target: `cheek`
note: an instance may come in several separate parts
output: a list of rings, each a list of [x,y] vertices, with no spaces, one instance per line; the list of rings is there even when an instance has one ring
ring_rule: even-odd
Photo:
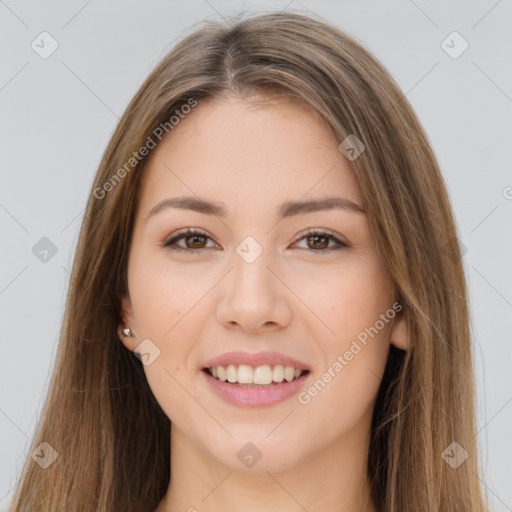
[[[369,251],[365,254],[355,253],[346,256],[341,263],[335,266],[319,268],[314,272],[310,269],[297,269],[294,278],[296,285],[294,291],[317,317],[323,321],[325,334],[322,338],[331,342],[327,345],[337,349],[343,348],[343,344],[354,338],[366,328],[373,326],[378,319],[391,307],[392,295],[386,279],[384,270],[377,257]]]
[[[353,259],[350,264],[331,272],[320,280],[321,288],[308,287],[311,307],[330,329],[319,327],[316,338],[324,366],[306,391],[301,403],[311,418],[322,417],[325,421],[325,434],[335,436],[340,430],[348,430],[358,422],[364,414],[371,414],[386,362],[389,349],[388,339],[393,312],[389,310],[392,304],[392,296],[386,281],[384,271],[375,257]],[[304,283],[309,281],[304,276]]]
[[[389,350],[388,333],[390,324],[386,324],[382,330],[371,330],[372,326],[361,330],[359,325],[355,325],[359,320],[352,318],[350,327],[344,330],[339,324],[341,335],[336,337],[335,342],[324,336],[323,355],[326,363],[299,397],[299,401],[303,409],[302,417],[311,423],[311,428],[315,428],[313,418],[322,418],[322,434],[326,440],[332,440],[343,432],[347,432],[354,428],[365,418],[370,421],[375,401],[385,367]],[[356,337],[361,331],[365,336]],[[349,332],[358,333],[351,337]]]
[[[138,279],[131,290],[136,324],[141,338],[150,338],[159,349],[159,356],[149,365],[143,366],[146,377],[153,394],[169,419],[179,425],[192,421],[195,416],[201,416],[201,408],[197,405],[201,397],[195,395],[190,372],[196,371],[190,367],[190,354],[201,333],[201,321],[197,318],[201,313],[199,301],[206,291],[194,286],[182,273],[171,270],[152,272],[146,267],[144,277]]]
[[[184,396],[183,385],[188,388],[189,357],[195,341],[200,337],[201,322],[196,318],[201,312],[200,307],[194,307],[205,292],[193,285],[185,275],[174,269],[161,270],[166,267],[161,262],[134,267],[130,289],[134,318],[140,340],[147,339],[151,340],[157,348],[158,355],[151,364],[143,366],[149,384],[156,398],[168,416],[179,407],[182,400],[190,400],[190,396]]]
[[[171,339],[179,326],[179,322],[187,319],[188,315],[197,313],[194,309],[208,290],[207,280],[202,280],[190,273],[183,272],[165,262],[155,259],[152,264],[148,264],[134,269],[133,281],[134,285],[130,287],[130,292],[137,326],[142,335],[146,337],[154,337],[163,340]]]

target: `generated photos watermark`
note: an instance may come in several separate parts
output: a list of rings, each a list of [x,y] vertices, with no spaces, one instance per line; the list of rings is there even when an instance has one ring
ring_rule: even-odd
[[[301,404],[305,405],[311,402],[312,398],[316,397],[327,385],[330,382],[353,360],[355,356],[361,352],[364,347],[368,345],[369,337],[373,339],[404,307],[396,301],[386,312],[381,314],[378,320],[371,326],[360,332],[352,342],[349,348],[342,355],[338,355],[336,359],[318,379],[306,390],[298,394],[298,400]]]
[[[155,138],[161,141],[165,134],[169,133],[179,124],[180,120],[184,119],[198,103],[194,97],[188,99],[187,103],[175,110],[173,115],[165,123],[161,123],[158,127],[154,129],[152,133],[147,139],[145,143],[138,150],[133,152],[131,157],[100,187],[94,188],[93,194],[96,199],[102,199],[117,186],[119,182],[141,162],[157,144]]]

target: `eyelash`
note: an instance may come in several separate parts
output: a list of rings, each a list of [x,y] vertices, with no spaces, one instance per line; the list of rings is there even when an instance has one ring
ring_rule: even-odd
[[[208,248],[194,249],[186,249],[182,247],[172,247],[178,241],[184,238],[194,236],[200,236],[208,239],[212,239],[204,232],[188,228],[187,228],[178,232],[173,236],[162,244],[162,247],[175,251],[186,253],[200,253]],[[350,245],[340,240],[331,233],[319,230],[312,230],[300,233],[298,242],[305,238],[317,236],[327,238],[328,242],[333,241],[338,244],[338,247],[314,250],[316,249],[305,249],[310,252],[317,253],[324,253],[328,251],[350,248]]]

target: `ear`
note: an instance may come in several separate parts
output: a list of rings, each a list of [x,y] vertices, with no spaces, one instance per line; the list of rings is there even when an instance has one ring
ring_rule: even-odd
[[[407,328],[407,323],[405,318],[403,312],[399,312],[395,317],[391,328],[390,337],[390,342],[397,348],[402,350],[406,350],[410,348],[410,342],[408,337]]]
[[[119,296],[121,304],[121,320],[118,325],[118,336],[127,349],[133,351],[137,344],[138,346],[136,325],[134,319],[133,311],[130,299],[127,293]],[[129,328],[131,331],[131,336],[125,336],[122,332],[124,328]]]

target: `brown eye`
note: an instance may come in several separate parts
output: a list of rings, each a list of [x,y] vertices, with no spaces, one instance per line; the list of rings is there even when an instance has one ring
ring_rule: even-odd
[[[178,233],[162,244],[163,246],[171,250],[176,251],[192,253],[200,252],[212,247],[207,247],[208,240],[212,240],[207,234],[201,231],[193,230],[189,228]],[[299,241],[306,240],[306,245],[305,249],[315,253],[324,254],[328,251],[350,247],[350,245],[340,240],[335,236],[327,232],[321,231],[310,231],[303,234]],[[329,247],[330,242],[334,242],[335,246]],[[178,245],[183,239],[185,244]]]
[[[313,235],[307,237],[308,241],[312,243],[312,247],[311,245],[310,248],[315,249],[325,249],[328,247],[330,240],[327,236]]]
[[[201,243],[205,241],[206,237],[200,235],[190,235],[192,236],[187,236],[181,237],[186,241],[190,241],[190,247],[185,241],[186,246],[192,249],[197,249],[204,248],[204,245],[205,244]]]
[[[329,251],[351,247],[350,245],[340,240],[332,234],[324,231],[315,230],[303,233],[301,234],[302,238],[298,241],[306,240],[306,245],[305,250],[310,249],[310,252],[315,252],[320,254],[324,254]],[[330,242],[334,242],[335,246],[329,247]]]
[[[187,230],[182,231],[163,243],[163,247],[178,251],[187,252],[198,252],[209,248],[205,245],[210,238],[204,232],[188,229]],[[177,242],[179,242],[184,239],[184,245],[178,245]]]

